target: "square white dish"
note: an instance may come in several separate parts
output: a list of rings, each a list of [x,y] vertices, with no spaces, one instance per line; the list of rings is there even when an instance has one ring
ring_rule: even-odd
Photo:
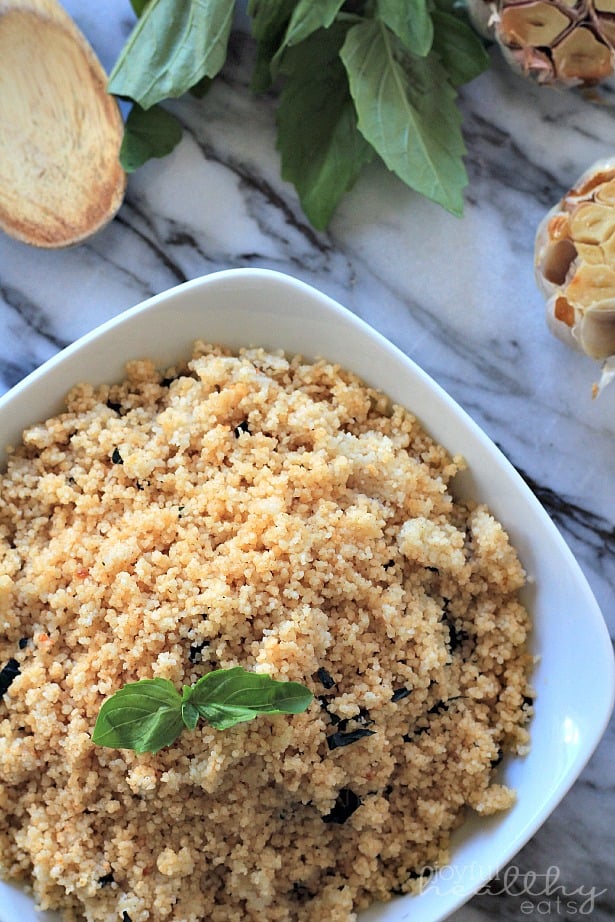
[[[502,780],[517,790],[518,802],[508,813],[485,820],[471,816],[454,838],[451,864],[438,873],[420,895],[400,897],[361,914],[360,922],[436,922],[449,916],[507,863],[546,820],[578,776],[600,740],[613,707],[615,678],[610,641],[602,616],[578,564],[549,517],[519,475],[489,439],[455,402],[406,356],[349,311],[316,290],[288,276],[266,270],[248,269],[219,272],[187,283],[152,298],[98,328],[43,365],[0,400],[0,468],[5,462],[5,446],[19,441],[24,428],[61,410],[65,393],[80,380],[99,384],[123,379],[125,361],[147,356],[163,367],[188,356],[195,338],[232,347],[259,346],[336,361],[411,410],[433,437],[453,453],[465,455],[469,470],[456,479],[458,492],[487,503],[509,533],[530,578],[525,598],[534,622],[532,649],[539,657],[533,680],[537,693],[536,712],[531,725],[532,749],[525,758],[506,758],[501,769]],[[31,901],[13,888],[0,883],[0,922],[38,922],[54,918],[51,914],[35,914]]]

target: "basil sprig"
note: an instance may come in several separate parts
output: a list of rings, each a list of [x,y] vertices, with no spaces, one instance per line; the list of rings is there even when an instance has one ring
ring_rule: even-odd
[[[225,730],[239,723],[252,720],[259,714],[301,713],[307,709],[313,697],[309,689],[299,683],[275,680],[267,675],[247,671],[242,666],[211,671],[191,686],[184,686],[181,695],[170,681],[162,678],[146,679],[125,685],[103,703],[97,718],[92,737],[94,744],[111,748],[131,749],[137,752],[155,752],[173,744],[184,728],[194,730],[201,717],[216,729]]]
[[[315,228],[325,230],[342,196],[354,183],[366,164],[376,157],[411,188],[459,216],[463,207],[463,190],[468,180],[463,161],[465,151],[456,89],[481,73],[490,63],[482,41],[474,31],[457,0],[248,0],[247,8],[255,50],[250,88],[256,93],[278,89],[277,138],[282,178],[294,183],[303,210]],[[137,104],[127,121],[120,159],[125,170],[134,170],[149,158],[167,155],[180,140],[181,124],[159,104],[188,92],[200,96],[225,65],[236,0],[131,0],[138,19],[109,78],[108,92]]]
[[[120,159],[125,172],[132,172],[152,158],[164,157],[171,153],[182,137],[182,129],[178,121],[161,106],[156,105],[146,111],[135,103],[127,116],[120,154]]]

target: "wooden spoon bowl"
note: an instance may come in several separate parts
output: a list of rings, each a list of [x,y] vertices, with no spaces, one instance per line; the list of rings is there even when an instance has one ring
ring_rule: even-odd
[[[77,243],[100,229],[116,213],[123,199],[127,179],[118,161],[124,125],[115,99],[106,92],[107,76],[92,49],[71,18],[55,0],[0,0],[0,228],[15,238],[35,246],[51,248]]]

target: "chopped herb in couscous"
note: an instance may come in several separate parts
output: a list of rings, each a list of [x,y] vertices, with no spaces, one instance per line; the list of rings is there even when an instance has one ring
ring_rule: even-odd
[[[70,922],[246,922],[349,922],[369,903],[420,888],[434,868],[449,862],[449,837],[469,809],[487,815],[510,807],[515,794],[494,779],[494,768],[506,752],[525,752],[532,704],[528,614],[518,598],[525,574],[504,530],[484,506],[454,500],[450,484],[463,463],[431,440],[412,415],[338,366],[252,349],[236,354],[198,342],[187,366],[158,371],[150,360],[130,362],[124,382],[95,388],[83,383],[70,391],[65,412],[25,431],[0,484],[0,876],[24,881],[42,909],[59,909]],[[214,670],[236,667],[307,686],[314,697],[302,713],[272,713],[222,731],[204,722],[154,753],[95,745],[91,735],[103,702],[130,682],[165,678],[180,691]]]

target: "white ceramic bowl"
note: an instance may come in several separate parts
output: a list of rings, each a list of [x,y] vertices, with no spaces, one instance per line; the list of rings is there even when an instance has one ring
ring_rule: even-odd
[[[531,580],[524,599],[534,619],[533,648],[540,658],[533,678],[537,692],[536,713],[531,724],[532,747],[528,757],[505,759],[501,769],[503,780],[518,791],[518,804],[505,814],[487,819],[470,818],[455,836],[451,865],[438,872],[421,895],[395,898],[390,904],[375,906],[360,916],[361,922],[436,922],[449,916],[507,863],[546,820],[578,776],[602,736],[612,710],[615,682],[611,646],[602,616],[578,564],[543,508],[500,451],[440,387],[394,346],[339,304],[299,281],[272,271],[247,269],[219,272],[187,283],[152,298],[98,328],[43,365],[0,400],[0,429],[2,446],[17,442],[24,427],[60,411],[65,391],[81,380],[97,384],[123,379],[125,360],[149,356],[163,366],[187,355],[196,337],[233,347],[256,345],[335,360],[413,411],[436,440],[468,459],[469,471],[457,479],[459,493],[485,501],[510,534]],[[33,922],[54,917],[35,914],[30,901],[13,888],[0,883],[0,922]]]

